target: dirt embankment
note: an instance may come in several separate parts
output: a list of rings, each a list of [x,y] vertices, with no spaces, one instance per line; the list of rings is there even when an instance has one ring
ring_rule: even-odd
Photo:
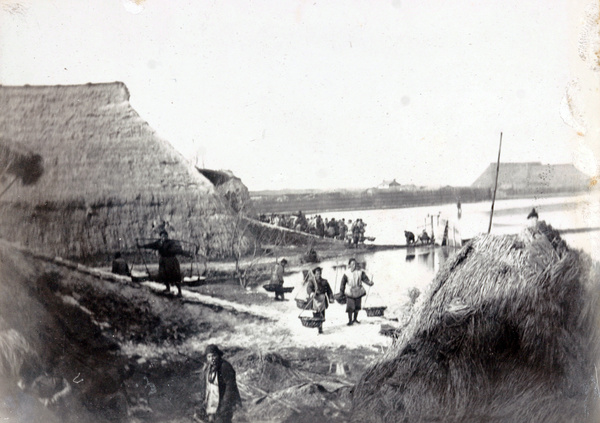
[[[144,422],[193,422],[192,415],[202,406],[204,349],[208,343],[218,343],[236,370],[244,405],[233,421],[271,421],[275,422],[316,421],[346,421],[351,387],[366,367],[381,353],[381,349],[328,343],[319,339],[313,329],[294,335],[277,317],[287,309],[277,308],[261,294],[251,293],[237,285],[205,287],[197,293],[186,291],[182,299],[160,294],[160,287],[108,280],[21,252],[7,244],[0,243],[0,314],[1,330],[17,330],[36,353],[42,372],[65,380],[72,389],[67,399],[48,407],[41,405],[35,393],[22,391],[17,386],[19,367],[30,358],[24,353],[12,363],[13,375],[1,388],[5,400],[0,406],[0,414],[12,421],[67,421],[90,422],[121,421]],[[239,310],[202,301],[202,295],[219,296],[219,291],[228,293],[229,303],[248,307]],[[11,345],[1,353],[7,357]]]

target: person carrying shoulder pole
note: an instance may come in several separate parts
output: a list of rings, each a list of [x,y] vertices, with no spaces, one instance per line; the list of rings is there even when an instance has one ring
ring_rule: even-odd
[[[165,292],[170,292],[170,287],[171,283],[175,284],[178,290],[178,296],[182,296],[181,286],[182,276],[180,268],[180,264],[176,256],[183,255],[192,258],[193,254],[184,251],[181,246],[177,241],[169,239],[167,231],[160,231],[160,239],[151,243],[140,245],[136,245],[140,248],[153,249],[158,251],[160,257],[159,262],[158,281],[166,284]]]
[[[366,292],[362,284],[364,283],[370,286],[374,285],[363,271],[357,268],[357,263],[355,258],[351,258],[348,262],[349,268],[344,274],[341,281],[340,294],[345,295],[347,299],[346,306],[346,311],[348,315],[348,321],[347,325],[350,326],[355,323],[359,324],[360,323],[357,319],[358,313],[361,309],[362,297],[366,295]]]
[[[307,292],[312,300],[313,317],[321,318],[324,322],[325,318],[325,311],[333,298],[333,294],[330,286],[327,280],[322,278],[322,267],[316,267],[312,272],[312,278],[307,287]],[[322,321],[318,328],[318,333],[323,334]]]
[[[288,262],[284,257],[280,262],[276,264],[271,275],[271,284],[275,286],[275,298],[273,298],[277,301],[284,301],[284,296],[283,285],[284,281],[283,277],[286,266]]]

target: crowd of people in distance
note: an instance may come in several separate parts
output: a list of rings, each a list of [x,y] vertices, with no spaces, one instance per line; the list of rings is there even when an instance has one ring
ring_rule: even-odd
[[[308,217],[300,211],[296,214],[287,215],[285,214],[272,214],[270,215],[262,214],[258,217],[260,221],[266,223],[312,234],[324,238],[330,238],[342,240],[356,246],[369,238],[364,236],[367,224],[360,218],[354,221],[342,219],[328,218],[323,219],[321,215],[315,215]]]

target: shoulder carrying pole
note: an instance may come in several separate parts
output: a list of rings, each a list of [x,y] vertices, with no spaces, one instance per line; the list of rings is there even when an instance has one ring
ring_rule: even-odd
[[[148,277],[150,277],[150,272],[148,268],[144,258],[137,241],[140,239],[136,239],[136,246],[139,254],[142,259],[143,262],[147,273],[148,273]]]

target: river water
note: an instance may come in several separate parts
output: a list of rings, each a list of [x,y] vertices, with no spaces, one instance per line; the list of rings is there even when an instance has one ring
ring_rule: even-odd
[[[329,281],[334,292],[339,290],[341,277],[349,257],[355,257],[363,266],[366,273],[375,283],[364,300],[367,307],[386,306],[384,318],[367,317],[364,311],[360,313],[364,324],[359,328],[346,327],[346,317],[343,306],[335,304],[328,309],[325,330],[336,337],[325,342],[331,342],[339,338],[340,342],[349,342],[348,335],[354,342],[370,344],[382,341],[378,333],[381,323],[393,323],[394,318],[403,319],[409,299],[409,291],[415,287],[422,293],[433,279],[441,264],[456,252],[456,247],[420,247],[405,248],[369,253],[364,249],[351,250],[347,257],[318,263],[323,269],[323,277]],[[567,231],[562,237],[571,247],[582,249],[600,262],[600,192],[589,195],[565,197],[500,200],[495,203],[492,233],[501,234],[519,233],[526,225],[526,218],[532,207],[536,208],[540,219],[558,229]],[[321,213],[322,218],[353,219],[361,218],[367,223],[366,235],[375,237],[375,244],[405,244],[404,230],[409,230],[417,234],[425,227],[431,235],[432,215],[435,232],[438,219],[447,219],[459,232],[458,237],[468,239],[480,233],[486,233],[489,226],[490,202],[462,204],[462,215],[458,220],[457,204],[396,209]],[[305,297],[302,272],[285,276],[285,285],[296,287],[292,293],[288,294],[282,319],[288,320],[292,336],[305,337],[307,329],[300,326],[297,317],[299,311],[292,299]],[[436,238],[441,239],[436,231]]]

